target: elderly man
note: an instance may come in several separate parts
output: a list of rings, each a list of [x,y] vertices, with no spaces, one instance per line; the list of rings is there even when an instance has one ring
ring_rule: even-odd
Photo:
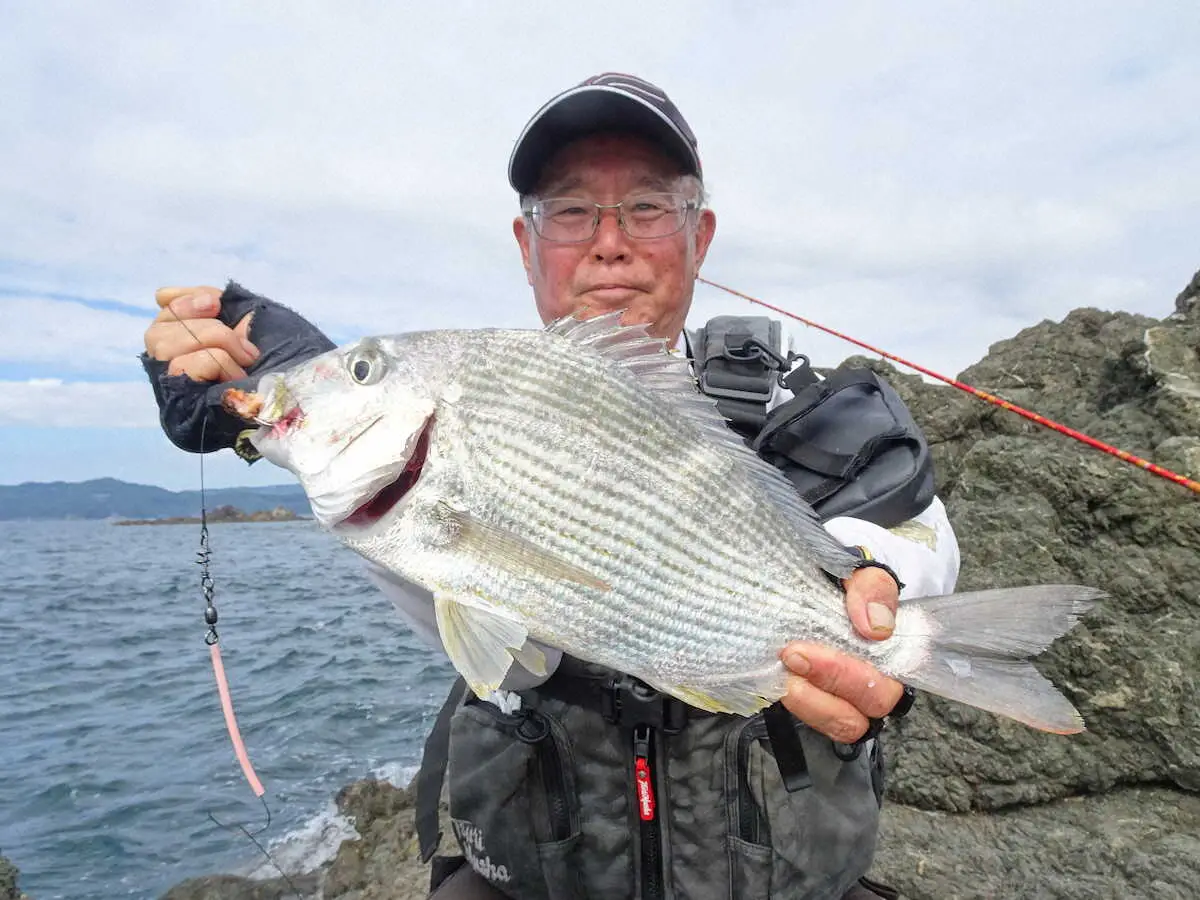
[[[451,699],[426,750],[425,793],[439,790],[448,755],[450,810],[462,856],[439,857],[433,871],[437,897],[837,898],[891,896],[863,879],[873,852],[883,774],[875,735],[879,719],[912,702],[910,692],[864,663],[824,647],[794,643],[782,656],[793,675],[783,706],[790,738],[760,719],[702,715],[647,693],[619,675],[568,659],[541,685],[526,672],[510,675],[507,697]],[[624,310],[624,323],[643,323],[674,346],[683,331],[695,283],[715,233],[716,215],[706,207],[696,139],[673,103],[657,87],[632,76],[606,73],[557,95],[536,113],[519,136],[509,163],[509,179],[522,205],[512,227],[540,317],[545,323],[571,313]],[[156,295],[162,311],[146,333],[144,362],[163,412],[163,427],[180,447],[209,450],[231,445],[239,426],[222,416],[207,383],[252,376],[330,348],[328,340],[293,312],[232,285],[224,293],[214,288],[165,288]],[[886,565],[863,567],[845,582],[847,614],[860,634],[877,640],[890,636],[902,578],[907,596],[951,592],[957,573],[957,547],[937,498],[912,514],[920,527],[891,531],[865,520],[843,516],[825,524],[838,539]],[[427,593],[373,573],[418,630],[436,642]],[[898,535],[916,530],[927,537],[918,543]],[[199,448],[200,422],[207,421],[205,447]]]

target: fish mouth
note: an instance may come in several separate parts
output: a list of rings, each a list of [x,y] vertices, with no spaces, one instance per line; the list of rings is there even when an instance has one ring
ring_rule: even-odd
[[[423,472],[427,460],[430,439],[435,417],[431,415],[426,421],[414,445],[412,452],[400,471],[397,478],[383,487],[333,527],[365,528],[375,524],[396,506],[415,486]]]

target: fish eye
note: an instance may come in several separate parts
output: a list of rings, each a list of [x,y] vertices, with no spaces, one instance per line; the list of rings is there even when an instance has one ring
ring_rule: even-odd
[[[349,358],[347,368],[353,380],[360,385],[371,385],[376,383],[385,375],[386,367],[383,356],[373,347],[367,347],[359,350]]]

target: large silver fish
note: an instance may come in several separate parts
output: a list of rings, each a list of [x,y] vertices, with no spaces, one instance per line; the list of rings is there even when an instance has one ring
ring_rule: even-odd
[[[881,671],[922,689],[1062,734],[1083,730],[1082,719],[1069,702],[1025,660],[1067,631],[1100,593],[1072,585],[985,591],[904,602],[892,638],[880,643],[859,638],[846,615],[843,593],[825,573],[844,578],[857,561],[823,529],[783,475],[748,450],[724,424],[711,401],[696,392],[687,364],[638,326],[624,327],[613,313],[586,321],[567,318],[541,331],[499,330],[426,332],[365,339],[263,380],[257,395],[241,398],[241,411],[262,423],[252,440],[262,455],[298,475],[320,524],[364,557],[434,592],[438,628],[451,661],[480,696],[499,688],[514,659],[537,675],[546,671],[539,643],[627,673],[698,708],[749,716],[785,694],[785,673],[778,653],[792,638],[823,642],[870,661]]]

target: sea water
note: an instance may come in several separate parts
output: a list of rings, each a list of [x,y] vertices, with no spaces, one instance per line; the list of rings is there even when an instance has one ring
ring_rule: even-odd
[[[208,652],[197,553],[199,526],[120,527],[104,521],[58,522],[0,522],[0,851],[21,868],[21,887],[38,900],[155,897],[183,878],[207,873],[263,871],[263,859],[241,833],[211,821],[261,828],[267,815],[241,775],[224,724]],[[405,785],[415,770],[422,743],[454,676],[446,660],[411,634],[388,601],[364,580],[361,560],[309,522],[215,525],[209,529],[220,645],[244,741],[266,791],[273,825],[260,837],[287,871],[304,870],[328,858],[352,831],[337,815],[331,798],[348,781],[376,775]]]

